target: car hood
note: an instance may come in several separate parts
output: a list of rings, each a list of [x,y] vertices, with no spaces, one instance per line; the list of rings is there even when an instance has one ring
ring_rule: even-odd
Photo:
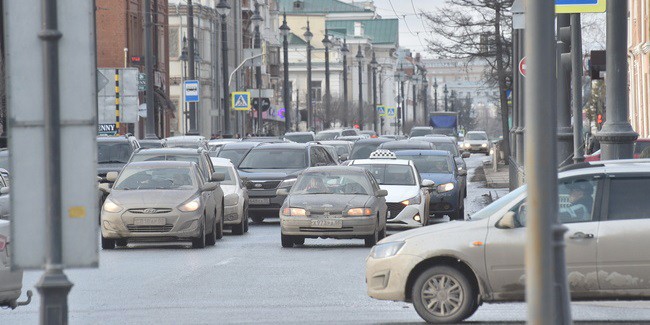
[[[424,179],[428,179],[434,182],[436,186],[439,185],[452,182],[455,182],[455,178],[454,178],[453,174],[438,173],[421,173],[421,178]]]
[[[397,233],[390,236],[380,242],[381,243],[393,242],[398,241],[404,241],[418,237],[423,236],[429,236],[432,234],[444,231],[451,231],[462,232],[466,229],[476,226],[479,223],[484,224],[488,221],[484,220],[479,220],[477,221],[453,221],[431,225],[426,227],[417,228]]]
[[[303,169],[280,169],[282,170],[274,169],[252,169],[248,170],[237,170],[241,178],[246,178],[252,180],[282,180],[287,178],[296,177]]]
[[[126,164],[124,163],[101,163],[97,165],[97,173],[100,174],[105,174],[109,172],[120,172],[122,169]]]
[[[118,204],[130,208],[138,206],[141,207],[159,207],[176,206],[186,201],[199,193],[195,190],[114,190],[110,193],[109,198]]]
[[[366,204],[369,200],[370,196],[366,195],[354,195],[332,194],[308,194],[304,195],[290,195],[287,199],[287,204],[291,207],[303,208],[313,212],[339,212],[344,211],[350,208],[362,207],[366,207]]]
[[[488,140],[465,140],[465,143],[474,144],[474,145],[488,143]]]
[[[419,188],[412,185],[403,186],[401,185],[380,185],[380,188],[387,190],[388,194],[386,198],[386,202],[399,202],[419,195]]]

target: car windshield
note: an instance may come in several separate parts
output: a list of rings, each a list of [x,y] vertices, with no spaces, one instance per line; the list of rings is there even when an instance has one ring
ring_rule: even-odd
[[[488,205],[471,216],[471,221],[487,218],[494,214],[508,204],[518,197],[527,190],[527,186],[523,185],[500,198]]]
[[[486,140],[488,139],[486,134],[480,133],[468,133],[465,138],[468,140]]]
[[[334,140],[339,134],[338,132],[320,132],[315,136],[315,140],[318,141],[330,140]]]
[[[345,130],[341,132],[341,135],[344,136],[354,136],[358,135],[358,132],[355,130]]]
[[[291,134],[289,135],[285,135],[285,138],[294,142],[303,143],[308,143],[306,142],[314,141],[314,137],[312,135],[308,134]]]
[[[113,188],[117,190],[189,190],[197,188],[197,183],[191,173],[191,169],[187,167],[181,168],[154,168],[126,167],[120,175]]]
[[[132,152],[132,149],[130,144],[126,142],[98,142],[98,164],[109,163],[126,163],[128,162]]]
[[[432,134],[432,133],[431,129],[415,129],[411,131],[410,137],[423,136],[430,134]]]
[[[641,155],[644,151],[645,149],[650,148],[650,141],[639,141],[635,143],[634,148],[634,154],[639,155]],[[647,152],[650,151],[650,149],[649,149],[645,151]],[[645,156],[644,156],[643,158],[649,158]]]
[[[354,166],[362,167],[371,172],[379,184],[384,185],[416,185],[415,176],[410,165],[378,164],[355,164]]]
[[[449,174],[453,173],[452,165],[448,159],[444,156],[418,155],[407,155],[397,154],[398,159],[412,160],[416,167],[419,173],[438,173]]]
[[[214,166],[214,169],[216,173],[223,173],[225,176],[224,181],[220,182],[220,184],[227,185],[235,185],[236,183],[236,177],[234,174],[234,170],[231,168],[224,166]]]
[[[302,149],[260,149],[258,150],[251,150],[240,163],[239,168],[242,169],[302,169],[307,167],[306,150]]]
[[[221,158],[229,159],[233,165],[238,166],[241,162],[246,154],[251,150],[249,149],[223,149],[218,152],[219,153],[215,156]]]
[[[377,142],[375,143],[355,143],[353,147],[352,151],[350,155],[350,159],[365,159],[369,158],[370,154],[375,151],[376,151],[378,147],[381,143]]]
[[[360,173],[322,172],[311,172],[301,175],[291,190],[291,194],[299,195],[310,194],[332,194],[355,195],[369,195],[372,191],[372,187],[365,175]]]
[[[198,155],[180,155],[158,154],[137,154],[132,157],[132,162],[149,161],[184,161],[193,162],[199,164],[199,159]]]
[[[349,152],[349,147],[348,145],[338,144],[334,144],[331,146],[335,147],[338,155],[348,154]]]
[[[434,143],[436,151],[437,150],[442,150],[450,152],[453,156],[458,156],[459,154],[457,145],[455,145],[451,143]]]

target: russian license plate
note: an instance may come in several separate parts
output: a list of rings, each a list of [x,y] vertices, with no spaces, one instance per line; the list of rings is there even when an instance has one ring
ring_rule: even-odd
[[[342,220],[323,219],[319,219],[317,220],[311,220],[311,227],[320,228],[342,228]]]
[[[268,198],[249,198],[249,204],[254,205],[269,205],[270,203],[270,199]]]
[[[156,218],[134,218],[134,225],[139,226],[162,226],[166,224],[166,218],[158,217]]]

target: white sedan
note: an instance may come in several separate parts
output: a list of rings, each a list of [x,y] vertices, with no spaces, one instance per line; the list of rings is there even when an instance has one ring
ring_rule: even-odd
[[[248,231],[248,206],[249,200],[247,188],[239,176],[234,166],[229,159],[213,157],[211,157],[215,172],[220,173],[225,173],[225,180],[219,183],[224,194],[224,224],[231,227],[232,233],[236,235],[242,235]]]

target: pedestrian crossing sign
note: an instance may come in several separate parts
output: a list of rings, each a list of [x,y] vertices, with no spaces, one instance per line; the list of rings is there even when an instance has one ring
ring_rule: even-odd
[[[386,115],[386,111],[384,106],[380,105],[378,106],[377,107],[377,112],[379,117],[385,117]]]
[[[597,13],[606,11],[606,0],[556,0],[556,13],[560,14],[571,13]]]
[[[386,116],[389,117],[395,117],[396,115],[395,108],[393,107],[385,107],[386,111]]]
[[[251,109],[250,92],[233,92],[231,96],[232,108],[235,110],[242,111],[246,111]]]

